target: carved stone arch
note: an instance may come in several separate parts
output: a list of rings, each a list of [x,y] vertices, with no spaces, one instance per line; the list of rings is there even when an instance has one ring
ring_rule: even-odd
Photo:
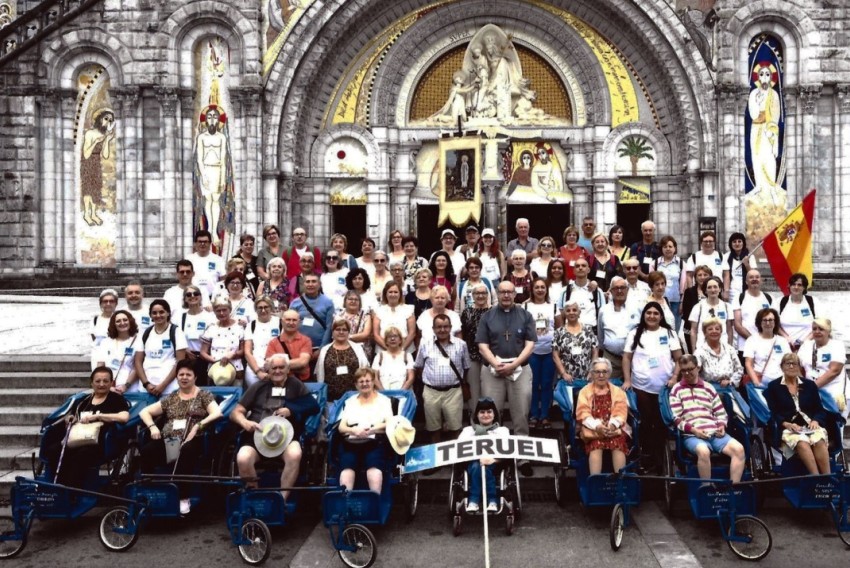
[[[739,10],[729,22],[728,28],[734,35],[735,44],[731,45],[734,73],[729,82],[749,87],[749,73],[747,67],[749,63],[749,45],[753,38],[761,33],[769,33],[778,39],[782,45],[784,57],[783,66],[784,81],[786,87],[806,84],[810,82],[818,82],[809,78],[809,69],[805,62],[805,54],[812,54],[821,43],[820,35],[813,22],[805,13],[790,6],[784,7],[782,13],[763,5],[763,2],[754,2],[745,9]]]
[[[133,58],[124,44],[114,37],[99,30],[89,29],[82,29],[59,37],[50,43],[41,54],[41,63],[46,69],[47,84],[50,88],[77,89],[76,79],[80,69],[85,63],[96,63],[102,65],[109,75],[113,88],[125,85],[124,70],[132,67]]]
[[[358,140],[366,149],[368,154],[368,172],[377,172],[380,164],[380,149],[372,133],[368,130],[360,126],[352,124],[347,124],[330,127],[324,130],[318,136],[311,152],[311,169],[313,177],[325,177],[327,173],[324,169],[324,157],[328,147],[336,140],[347,137]]]
[[[198,88],[196,84],[195,53],[199,43],[211,37],[220,37],[229,48],[231,57],[228,67],[230,76],[238,83],[243,67],[243,58],[242,39],[239,34],[229,26],[224,26],[219,22],[208,21],[204,23],[194,25],[185,31],[181,38],[181,42],[177,48],[176,53],[179,69],[177,74],[180,88]]]
[[[190,70],[193,50],[198,39],[206,35],[218,35],[225,39],[231,48],[232,68],[242,75],[259,74],[260,44],[260,36],[255,24],[248,20],[235,6],[214,0],[201,0],[183,5],[172,13],[162,25],[160,32],[165,39],[165,52],[162,59],[166,62],[168,74],[179,79],[181,86],[191,86],[191,82],[186,85],[186,77],[183,73],[188,60]]]
[[[430,13],[419,19],[414,27],[402,34],[387,55],[376,75],[373,89],[372,124],[379,126],[398,124],[400,116],[407,118],[411,92],[419,82],[422,76],[442,54],[468,42],[477,30],[487,23],[498,25],[512,34],[514,43],[526,47],[548,62],[575,101],[581,101],[588,116],[587,123],[609,123],[611,113],[604,76],[599,66],[587,64],[594,58],[592,52],[573,29],[563,26],[555,36],[550,29],[552,15],[530,5],[525,7],[519,20],[506,14],[516,4],[500,1],[494,3],[470,5],[464,19],[446,21],[445,11],[451,11],[451,6]],[[573,81],[569,80],[566,73],[572,73]]]
[[[620,125],[609,132],[602,146],[603,171],[600,175],[614,176],[614,163],[617,158],[616,154],[620,143],[628,136],[635,135],[644,137],[648,139],[656,153],[657,175],[673,175],[671,156],[672,152],[671,146],[666,136],[660,131],[645,124],[634,122]]]

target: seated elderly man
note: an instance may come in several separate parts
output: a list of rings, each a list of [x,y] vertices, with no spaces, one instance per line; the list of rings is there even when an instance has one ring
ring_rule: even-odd
[[[697,456],[697,465],[700,477],[704,479],[711,479],[711,452],[721,453],[730,457],[730,480],[735,483],[740,481],[744,470],[745,453],[743,446],[726,432],[727,413],[715,389],[699,377],[699,364],[697,358],[692,355],[683,355],[679,361],[680,381],[671,389],[669,399],[676,426],[685,434],[684,441],[686,449]]]
[[[318,404],[302,381],[290,376],[289,360],[287,356],[279,353],[273,355],[265,361],[269,375],[267,380],[258,381],[246,390],[231,416],[231,420],[241,427],[248,435],[244,436],[237,455],[237,464],[240,476],[247,481],[249,487],[257,487],[255,466],[261,456],[255,444],[254,432],[260,433],[265,443],[268,431],[260,422],[269,417],[282,417],[288,420],[293,431],[292,441],[282,449],[283,471],[281,475],[281,487],[292,487],[297,480],[302,452],[299,438],[304,429],[306,420],[320,411]],[[289,491],[282,491],[284,499],[288,498]],[[287,432],[283,432],[284,440],[289,437]]]

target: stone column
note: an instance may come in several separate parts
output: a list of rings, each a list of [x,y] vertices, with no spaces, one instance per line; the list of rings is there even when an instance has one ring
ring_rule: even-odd
[[[179,131],[179,173],[178,200],[175,206],[178,212],[177,227],[178,250],[185,256],[193,249],[193,201],[194,189],[193,185],[195,140],[198,133],[199,118],[196,114],[195,107],[195,89],[180,89],[178,93],[180,104]]]
[[[261,154],[262,143],[261,122],[262,117],[260,104],[261,92],[257,89],[243,91],[242,98],[242,112],[241,119],[244,123],[243,134],[243,155],[240,160],[243,165],[241,172],[244,180],[241,184],[237,183],[237,199],[243,203],[239,208],[243,216],[237,219],[237,226],[242,234],[243,231],[256,236],[262,234],[262,227],[266,221],[261,201],[262,192],[260,184]]]
[[[139,261],[139,245],[136,227],[141,196],[139,189],[139,171],[141,147],[141,131],[138,122],[139,91],[129,90],[114,90],[113,95],[116,102],[116,128],[118,129],[116,161],[116,205],[118,220],[118,230],[116,250],[116,261],[121,265],[134,264]]]
[[[403,182],[392,188],[393,194],[393,200],[391,208],[391,212],[390,231],[397,229],[401,230],[403,234],[408,234],[410,231],[411,209],[411,194],[415,188],[415,183],[407,182]]]
[[[366,221],[366,234],[377,242],[377,249],[384,249],[386,245],[380,244],[387,242],[387,237],[389,233],[388,222],[391,213],[390,202],[390,192],[395,189],[387,186],[386,182],[374,180],[367,182],[366,192],[367,198]],[[328,205],[327,234],[323,242],[329,242],[331,214],[330,206]]]
[[[837,88],[836,98],[838,115],[835,133],[836,160],[835,169],[837,202],[833,208],[833,213],[835,217],[836,237],[836,254],[840,260],[846,261],[850,255],[850,196],[847,191],[850,186],[850,84],[839,84]]]
[[[329,241],[332,212],[330,202],[330,178],[313,178],[305,180],[303,186],[304,190],[300,196],[300,202],[302,203],[301,216],[305,221],[306,227],[312,244],[321,248],[326,247]],[[374,224],[378,223],[377,217],[371,217],[367,206],[367,224],[370,231],[373,222],[369,219],[375,219]],[[372,187],[367,187],[367,192],[374,191]]]
[[[788,204],[789,208],[794,206],[816,185],[818,152],[815,144],[816,132],[816,116],[817,102],[821,95],[822,85],[801,85],[799,95],[803,113],[802,122],[802,183],[797,194],[793,196],[789,194]],[[822,237],[822,231],[817,230],[816,225],[813,236],[813,255],[816,259],[819,255],[819,242]]]
[[[58,225],[58,237],[56,261],[60,264],[74,265],[76,260],[76,223],[80,206],[76,189],[75,168],[76,163],[79,159],[76,146],[72,144],[77,106],[77,95],[76,91],[64,88],[61,92],[61,113],[56,137],[57,145],[59,149],[57,179],[59,183],[57,189],[57,215],[52,221]],[[83,144],[81,139],[77,144]]]
[[[58,158],[61,153],[60,139],[61,134],[59,110],[61,102],[59,92],[51,91],[40,99],[41,114],[40,119],[41,157],[42,171],[40,177],[40,213],[36,222],[40,226],[41,242],[36,251],[36,265],[42,260],[51,261],[58,260],[62,226],[56,221],[60,218],[61,204],[60,200],[61,186],[60,171],[57,171],[57,165],[61,165]]]
[[[178,143],[180,132],[177,126],[177,113],[178,99],[176,90],[172,88],[158,87],[156,91],[162,110],[162,125],[163,155],[162,163],[163,183],[163,193],[160,207],[162,223],[160,234],[162,245],[158,257],[161,262],[168,262],[182,258],[182,253],[179,249],[179,239],[181,232],[178,223],[178,194],[177,189],[181,175],[178,166],[180,162],[180,156],[178,150]]]
[[[279,197],[275,202],[276,210],[279,204],[280,217],[276,221],[280,229],[280,238],[282,243],[287,243],[294,225],[293,217],[295,185],[293,178],[275,174],[275,178],[271,178],[272,172],[266,172],[264,185],[268,188],[267,191],[275,194]]]
[[[743,113],[747,96],[743,87],[728,82],[719,86],[717,90],[719,113],[719,131],[718,141],[722,171],[720,175],[718,192],[723,200],[717,205],[721,209],[725,228],[729,230],[746,227],[746,208],[742,206],[744,193],[744,180],[746,166],[741,152],[744,141]]]

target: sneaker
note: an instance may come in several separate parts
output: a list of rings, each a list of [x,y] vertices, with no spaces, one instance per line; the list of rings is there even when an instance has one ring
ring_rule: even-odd
[[[487,512],[489,512],[494,513],[498,511],[498,506],[496,502],[490,502],[487,507]]]
[[[191,509],[190,500],[188,499],[181,499],[180,502],[180,514],[183,515],[187,515],[189,514]]]
[[[466,509],[467,513],[476,513],[480,511],[480,507],[478,503],[472,502],[471,501],[467,503]]]

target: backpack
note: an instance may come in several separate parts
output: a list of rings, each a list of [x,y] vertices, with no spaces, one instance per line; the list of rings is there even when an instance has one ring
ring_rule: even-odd
[[[176,344],[176,334],[177,326],[173,324],[169,324],[169,337],[171,341],[171,345],[175,352],[177,351]],[[154,326],[151,326],[144,331],[142,336],[143,346],[143,350],[151,333],[154,329]],[[185,319],[186,315],[184,312],[183,317],[183,324],[185,324]]]
[[[804,295],[804,296],[808,304],[813,318],[816,317],[813,297],[807,294]],[[780,299],[780,307],[779,314],[781,315],[788,303],[790,296],[785,296]]]
[[[690,259],[695,269],[697,265],[696,262],[696,254],[695,252],[691,254]],[[715,251],[715,254],[717,257],[721,262],[722,264],[722,255],[719,251]]]
[[[738,304],[741,305],[745,296],[746,291],[739,293],[738,302]],[[763,293],[766,298],[769,305],[772,304],[772,297],[768,294],[764,292]],[[814,310],[812,306],[812,311],[814,314]],[[784,308],[784,305],[780,306]],[[785,298],[782,299],[785,300]]]
[[[252,334],[255,333],[257,322],[257,320],[253,320],[251,323],[251,330]],[[279,330],[282,334],[282,326],[283,328],[282,320],[279,319]]]
[[[597,323],[598,323],[599,312],[600,310],[599,299],[600,293],[598,289],[592,294],[596,317]],[[575,282],[570,282],[566,288],[563,293],[563,305],[570,299],[572,291],[575,286]]]

